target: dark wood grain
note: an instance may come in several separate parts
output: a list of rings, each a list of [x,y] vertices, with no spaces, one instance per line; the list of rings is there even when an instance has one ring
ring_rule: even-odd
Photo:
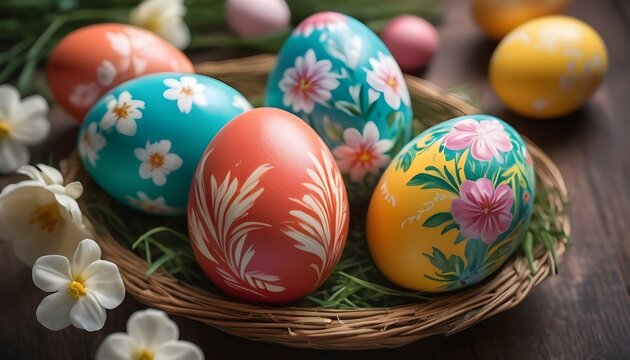
[[[546,281],[538,287],[518,306],[451,337],[432,337],[398,349],[358,352],[333,352],[298,350],[240,339],[187,319],[175,318],[180,327],[182,338],[200,344],[208,359],[239,358],[253,354],[257,356],[304,359],[360,357],[372,358],[403,357],[430,359],[630,359],[630,353],[630,190],[630,102],[627,98],[630,94],[630,45],[630,2],[625,0],[607,1],[573,0],[568,12],[592,25],[604,38],[609,50],[610,70],[603,84],[585,107],[570,116],[552,121],[536,121],[523,119],[507,111],[496,98],[487,81],[487,63],[496,44],[488,41],[474,25],[467,0],[444,1],[445,18],[439,28],[442,42],[442,49],[422,76],[444,88],[467,84],[471,85],[483,111],[502,117],[543,148],[561,169],[570,192],[573,245],[562,259],[559,275]],[[118,308],[109,312],[105,328],[92,334],[72,328],[57,332],[47,331],[35,320],[35,309],[45,294],[33,285],[30,270],[15,259],[9,244],[0,242],[0,359],[91,359],[98,345],[107,334],[124,330],[128,315],[144,306],[130,297]],[[53,134],[48,142],[34,150],[35,159],[45,160],[51,150],[57,159],[72,150],[76,133],[76,124],[55,107],[50,116],[53,123]],[[194,54],[196,60],[225,57],[225,53]],[[0,178],[0,188],[20,178],[11,176]]]

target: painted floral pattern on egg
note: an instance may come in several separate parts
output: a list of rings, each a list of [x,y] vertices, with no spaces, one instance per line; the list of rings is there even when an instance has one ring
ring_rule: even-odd
[[[334,154],[343,176],[351,203],[359,204],[368,200],[382,172],[393,157],[410,138],[412,113],[409,94],[402,72],[388,50],[378,37],[360,22],[343,14],[332,12],[322,12],[311,16],[298,25],[280,52],[277,65],[269,77],[266,104],[289,111],[299,116],[314,128]],[[360,147],[378,144],[377,148],[363,153],[361,159],[352,159],[351,154],[361,154]],[[361,144],[356,134],[374,144]],[[369,133],[364,132],[369,123]]]
[[[399,285],[416,290],[440,292],[469,286],[482,280],[498,268],[516,248],[525,235],[532,211],[535,192],[535,176],[532,160],[520,135],[511,127],[497,118],[486,115],[469,115],[443,122],[428,129],[405,146],[393,161],[380,180],[377,193],[372,198],[368,213],[367,235],[371,253],[377,265],[386,276]],[[398,239],[396,243],[390,242],[392,238]]]
[[[233,118],[252,107],[241,94],[227,85],[209,77],[193,74],[164,73],[144,76],[125,83],[115,88],[95,104],[83,123],[79,134],[77,147],[85,168],[92,177],[106,192],[117,200],[138,210],[159,215],[181,215],[185,213],[188,191],[195,168],[205,149],[216,133]]]

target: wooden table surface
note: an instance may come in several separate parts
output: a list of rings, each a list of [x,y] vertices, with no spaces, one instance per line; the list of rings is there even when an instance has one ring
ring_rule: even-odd
[[[182,338],[202,346],[207,359],[240,358],[248,355],[288,357],[303,359],[355,357],[381,358],[385,357],[511,359],[630,359],[630,184],[630,90],[630,2],[626,0],[572,0],[568,14],[586,21],[600,33],[607,45],[610,59],[609,72],[601,87],[584,108],[565,118],[552,121],[537,121],[523,119],[505,110],[491,90],[487,80],[487,65],[495,44],[485,39],[474,23],[466,0],[443,1],[444,17],[440,26],[441,50],[422,76],[445,89],[467,83],[472,86],[483,111],[503,118],[543,148],[559,167],[565,178],[570,194],[573,245],[561,260],[559,275],[542,283],[518,306],[450,337],[438,336],[422,340],[399,349],[350,352],[299,350],[241,339],[187,319],[175,318],[180,327]],[[30,269],[14,258],[10,244],[1,242],[0,250],[0,359],[91,359],[97,347],[107,334],[124,330],[129,314],[146,307],[128,295],[121,307],[109,311],[105,327],[98,332],[88,333],[71,327],[57,332],[47,330],[36,321],[35,310],[45,294],[33,285]],[[53,152],[57,159],[71,151],[78,126],[54,105],[50,115],[54,130],[47,143],[34,149],[35,157]],[[10,175],[0,179],[0,188],[17,179]]]

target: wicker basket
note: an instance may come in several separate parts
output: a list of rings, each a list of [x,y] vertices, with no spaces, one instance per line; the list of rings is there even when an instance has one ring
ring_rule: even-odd
[[[552,255],[541,246],[534,249],[534,262],[538,272],[532,277],[524,254],[517,253],[490,279],[470,288],[429,301],[388,308],[369,308],[357,310],[333,310],[321,308],[279,307],[242,303],[180,281],[165,272],[159,272],[150,277],[144,275],[148,264],[127,247],[108,234],[98,234],[97,238],[105,258],[115,262],[119,267],[128,292],[141,302],[169,313],[194,319],[234,335],[258,341],[264,341],[299,348],[328,349],[362,349],[399,347],[425,337],[438,334],[449,335],[470,327],[484,319],[516,306],[535,286],[554,273],[555,265]],[[217,78],[233,86],[255,101],[262,96],[267,75],[275,62],[275,56],[265,55],[221,62],[210,62],[197,65],[197,72]],[[453,117],[476,112],[476,109],[457,97],[442,91],[425,81],[408,75],[406,79],[411,95],[415,116],[427,125]],[[554,164],[537,146],[527,140],[528,148],[535,162],[538,182],[561,190],[549,195],[551,204],[559,210],[558,224],[569,235],[569,220],[563,208],[566,188],[560,173]],[[76,155],[67,159],[61,166],[68,178],[84,178],[85,174]],[[563,241],[556,241],[558,257],[567,249]]]

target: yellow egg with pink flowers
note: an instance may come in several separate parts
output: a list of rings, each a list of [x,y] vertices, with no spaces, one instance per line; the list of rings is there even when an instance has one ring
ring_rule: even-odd
[[[577,19],[565,16],[549,16],[527,22],[510,32],[499,44],[491,58],[489,69],[490,82],[497,95],[508,108],[517,113],[530,118],[547,119],[568,115],[583,106],[598,87],[607,72],[608,60],[606,46],[597,32],[587,24]]]
[[[390,280],[398,285],[409,289],[430,292],[443,292],[469,286],[483,280],[499,268],[517,248],[525,235],[532,212],[535,189],[535,175],[532,160],[520,135],[509,125],[496,117],[485,115],[470,115],[452,119],[429,128],[406,145],[397,155],[381,177],[369,205],[366,230],[370,252],[378,269]]]

